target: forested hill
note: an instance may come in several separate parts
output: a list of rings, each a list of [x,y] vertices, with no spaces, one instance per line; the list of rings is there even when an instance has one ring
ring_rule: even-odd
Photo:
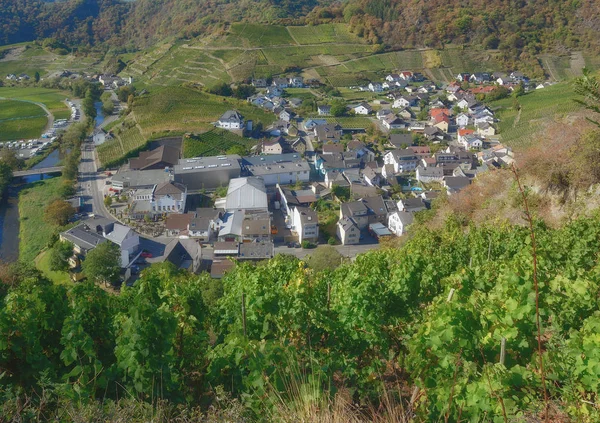
[[[474,43],[489,48],[499,48],[513,61],[531,58],[542,50],[590,49],[599,47],[600,6],[596,0],[565,1],[559,0],[352,0],[343,3],[326,0],[138,0],[131,3],[118,0],[67,0],[59,2],[47,2],[40,0],[0,0],[0,45],[46,37],[54,37],[71,45],[90,45],[107,42],[114,46],[144,47],[167,37],[191,37],[227,28],[227,23],[240,21],[300,25],[334,21],[350,23],[354,31],[372,43],[383,44],[390,48],[439,47],[447,43]]]

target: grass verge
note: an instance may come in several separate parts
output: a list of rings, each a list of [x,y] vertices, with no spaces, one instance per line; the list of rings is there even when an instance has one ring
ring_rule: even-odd
[[[43,275],[55,284],[62,285],[71,285],[72,283],[68,273],[64,271],[52,271],[50,268],[50,253],[49,255],[50,250],[45,250],[38,255],[35,260],[36,269],[40,270]]]

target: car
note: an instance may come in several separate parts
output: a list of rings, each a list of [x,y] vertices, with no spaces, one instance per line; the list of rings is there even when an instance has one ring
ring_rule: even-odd
[[[141,253],[141,257],[146,258],[150,258],[152,257],[152,253],[146,251]]]
[[[291,242],[287,244],[287,247],[290,248],[294,248],[294,243]]]

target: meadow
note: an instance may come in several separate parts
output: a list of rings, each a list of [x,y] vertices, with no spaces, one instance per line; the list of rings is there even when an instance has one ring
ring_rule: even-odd
[[[47,118],[44,113],[44,116],[32,117],[27,117],[11,120],[0,120],[0,141],[6,141],[39,138],[43,131],[47,123]],[[0,108],[2,105],[0,102]]]

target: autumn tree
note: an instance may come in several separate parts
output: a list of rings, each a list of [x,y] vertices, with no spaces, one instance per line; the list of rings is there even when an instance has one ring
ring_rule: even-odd
[[[69,220],[75,213],[75,209],[67,202],[63,200],[57,199],[50,203],[46,208],[44,212],[44,218],[46,222],[54,225],[63,226],[67,224]]]

